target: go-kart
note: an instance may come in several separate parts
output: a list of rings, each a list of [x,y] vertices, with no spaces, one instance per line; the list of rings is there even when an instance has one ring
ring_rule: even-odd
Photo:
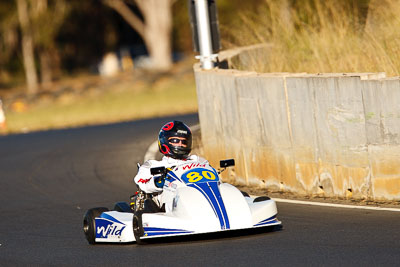
[[[265,227],[280,226],[281,222],[277,218],[277,212],[276,203],[267,196],[252,198],[246,193],[227,183],[223,183],[218,175],[227,168],[234,165],[234,159],[220,161],[220,167],[218,171],[208,164],[192,163],[187,163],[167,169],[163,167],[152,168],[151,173],[164,179],[163,194],[163,201],[164,205],[160,208],[153,200],[154,195],[145,193],[139,190],[131,199],[131,203],[119,202],[115,204],[114,209],[110,211],[105,207],[89,209],[84,216],[83,227],[86,238],[90,244],[105,242],[136,242],[140,244],[149,239],[155,238],[208,233]]]

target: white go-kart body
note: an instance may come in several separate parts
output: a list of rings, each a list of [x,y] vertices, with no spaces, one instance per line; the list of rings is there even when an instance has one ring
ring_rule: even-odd
[[[277,210],[276,203],[267,197],[259,198],[253,198],[244,194],[231,184],[221,182],[217,171],[208,164],[188,163],[176,167],[169,171],[166,177],[162,195],[160,196],[161,202],[165,204],[165,212],[143,213],[141,219],[142,235],[139,240],[163,237],[207,233],[282,225],[277,218]],[[133,213],[128,211],[124,212],[116,211],[106,211],[94,218],[95,242],[136,242],[133,228]]]

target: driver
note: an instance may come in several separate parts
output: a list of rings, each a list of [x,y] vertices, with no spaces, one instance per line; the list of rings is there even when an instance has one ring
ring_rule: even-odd
[[[161,176],[152,176],[149,168],[165,166],[163,167],[168,168],[180,165],[184,163],[200,163],[204,164],[209,162],[208,161],[196,155],[189,155],[192,147],[192,134],[190,128],[181,121],[171,121],[164,125],[159,132],[158,141],[159,150],[164,156],[161,161],[153,160],[148,160],[142,165],[140,167],[137,174],[134,179],[135,183],[140,187],[140,189],[146,193],[155,193],[163,191],[164,181]]]

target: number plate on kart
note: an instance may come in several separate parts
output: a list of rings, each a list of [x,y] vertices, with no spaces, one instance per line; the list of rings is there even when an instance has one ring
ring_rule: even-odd
[[[214,182],[219,181],[219,177],[218,175],[214,169],[196,168],[197,169],[190,170],[185,173],[181,176],[182,180],[186,183],[195,183]]]

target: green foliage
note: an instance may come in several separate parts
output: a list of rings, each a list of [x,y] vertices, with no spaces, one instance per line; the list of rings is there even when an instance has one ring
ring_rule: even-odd
[[[174,3],[172,8],[173,18],[173,22],[172,39],[174,51],[175,50],[186,52],[190,52],[192,49],[191,29],[190,28],[188,10],[188,0],[179,0]]]
[[[16,7],[14,1],[2,1],[0,4],[0,71],[4,65],[8,63],[7,61],[10,59],[12,53],[15,49],[15,43],[17,38],[16,33],[16,28],[18,24],[18,19],[16,15]]]
[[[244,12],[250,13],[250,14],[255,12],[260,4],[264,2],[264,0],[216,0],[218,15],[219,25],[221,33],[221,39],[224,47],[229,47],[229,40],[226,40],[229,36],[231,30],[236,28],[241,25],[240,14]],[[192,51],[193,44],[192,43],[192,35],[189,22],[188,0],[176,0],[173,6],[173,39],[174,49],[182,52],[189,53]]]
[[[39,53],[45,51],[50,55],[52,63],[60,68],[63,74],[71,74],[81,71],[87,71],[97,64],[106,52],[115,51],[122,47],[137,47],[143,46],[143,41],[121,17],[98,0],[27,0],[29,4],[30,18],[35,45],[35,54],[38,68],[40,67],[39,58]],[[19,26],[15,0],[0,1],[0,87],[4,86],[7,79],[2,78],[8,76],[9,84],[23,71]],[[239,28],[242,24],[241,18],[243,13],[255,14],[264,0],[216,0],[222,40],[223,49],[230,47],[232,42],[230,31]],[[187,0],[175,0],[173,6],[173,52],[182,52],[186,54],[192,54],[192,40],[188,14]],[[128,1],[130,8],[137,14],[141,14],[133,0]],[[38,8],[39,2],[47,2],[45,10]]]
[[[64,22],[64,20],[68,14],[70,8],[68,5],[68,3],[63,0],[48,0],[46,9],[40,11],[32,12],[31,17],[31,23],[33,31],[33,34],[36,45],[43,48],[54,47],[55,45],[55,37],[59,32],[60,28]],[[31,5],[36,4],[36,0],[31,0]]]

